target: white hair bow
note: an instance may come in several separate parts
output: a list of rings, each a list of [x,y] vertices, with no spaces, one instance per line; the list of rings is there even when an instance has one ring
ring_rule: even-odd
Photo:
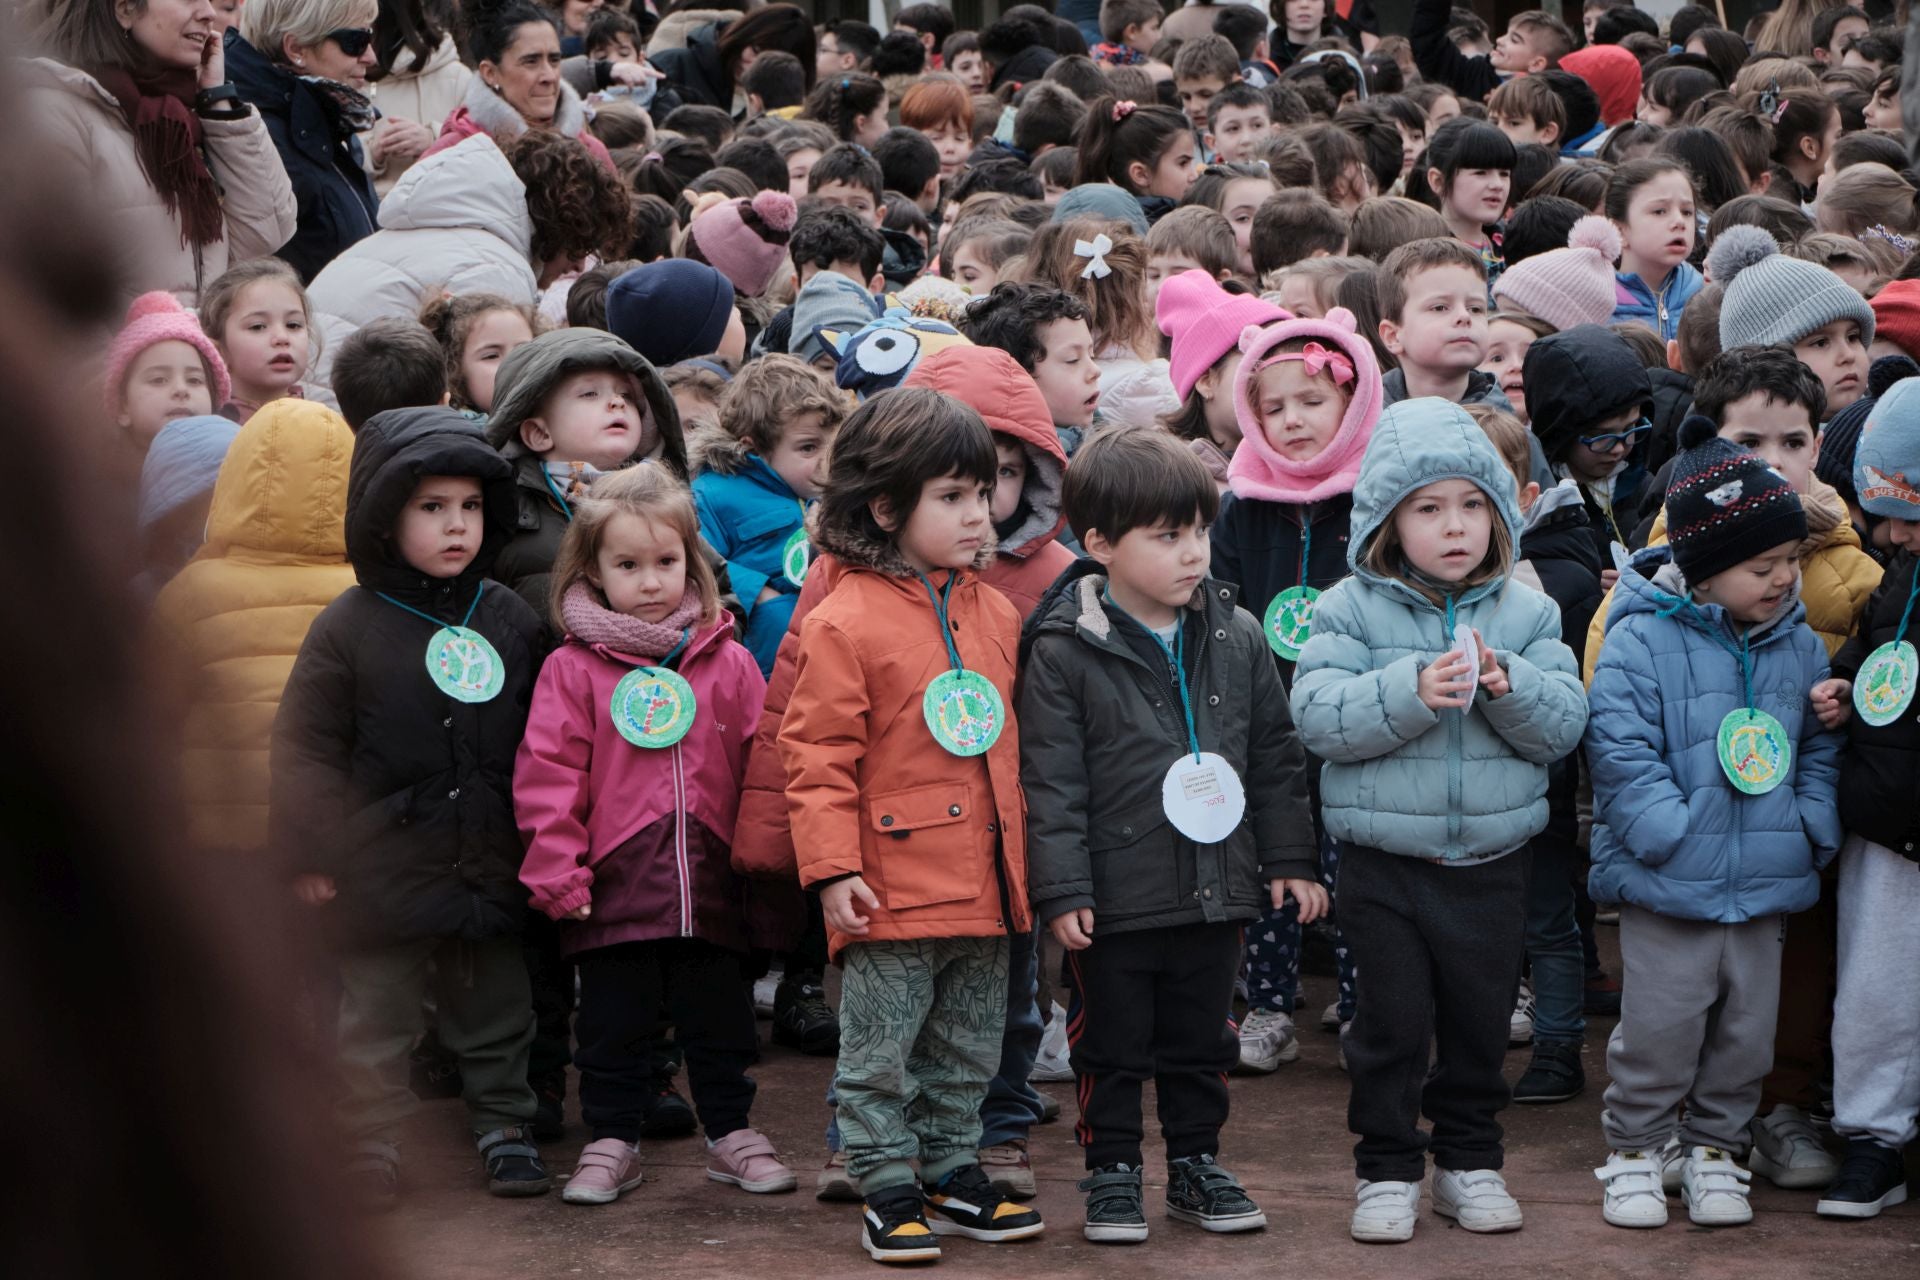
[[[1089,264],[1081,271],[1081,278],[1099,279],[1110,275],[1113,269],[1104,257],[1114,246],[1107,234],[1097,234],[1092,241],[1076,240],[1074,250],[1075,256],[1090,258]]]

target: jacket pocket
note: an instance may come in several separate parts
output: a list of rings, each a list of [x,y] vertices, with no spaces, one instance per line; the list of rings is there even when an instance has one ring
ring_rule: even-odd
[[[986,876],[987,846],[977,835],[978,825],[992,820],[989,814],[976,811],[974,788],[946,783],[872,795],[867,801],[871,856],[866,865],[879,871],[878,892],[889,911],[974,899],[979,896]]]
[[[1089,825],[1088,843],[1096,910],[1118,919],[1165,912],[1193,903],[1184,897],[1178,854],[1171,828],[1160,811],[1157,800],[1150,807],[1142,806]]]

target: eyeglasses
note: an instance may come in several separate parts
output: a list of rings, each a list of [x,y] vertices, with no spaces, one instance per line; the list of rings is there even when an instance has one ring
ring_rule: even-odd
[[[367,49],[375,38],[372,28],[344,28],[331,31],[324,38],[336,44],[348,58],[359,58]]]
[[[1651,432],[1653,426],[1644,416],[1637,424],[1624,431],[1595,435],[1585,435],[1578,437],[1580,443],[1596,451],[1607,451],[1622,445],[1630,447],[1642,437]]]

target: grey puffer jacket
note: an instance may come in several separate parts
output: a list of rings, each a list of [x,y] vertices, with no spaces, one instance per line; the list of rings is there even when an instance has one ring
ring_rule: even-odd
[[[1268,899],[1268,880],[1315,876],[1316,853],[1307,797],[1305,757],[1259,622],[1235,605],[1238,588],[1208,578],[1200,582],[1183,614],[1187,682],[1200,749],[1222,755],[1239,772],[1247,795],[1246,815],[1226,840],[1201,846],[1174,829],[1162,808],[1161,789],[1166,770],[1188,747],[1180,697],[1153,639],[1139,625],[1102,603],[1105,580],[1092,560],[1080,560],[1061,577],[1036,609],[1023,636],[1019,698],[1022,785],[1027,797],[1030,901],[1040,921],[1090,907],[1100,934],[1199,923],[1255,919]]]

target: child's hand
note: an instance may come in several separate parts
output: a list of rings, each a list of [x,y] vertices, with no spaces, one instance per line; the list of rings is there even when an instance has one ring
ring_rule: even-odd
[[[1421,702],[1435,711],[1466,706],[1468,693],[1475,681],[1463,650],[1455,649],[1442,655],[1421,671],[1418,677],[1417,690]]]
[[[1814,685],[1811,691],[1811,703],[1817,718],[1824,728],[1831,730],[1839,728],[1849,720],[1851,713],[1851,682],[1841,678],[1830,678]]]
[[[299,901],[312,908],[326,904],[336,897],[336,886],[332,877],[318,874],[304,873],[295,877],[293,884],[294,892]]]
[[[1485,690],[1489,699],[1496,699],[1510,692],[1511,687],[1508,673],[1500,665],[1494,652],[1489,647],[1475,627],[1472,631],[1482,663],[1478,681]]]
[[[838,932],[852,936],[865,936],[868,931],[869,917],[855,913],[856,898],[870,910],[877,910],[880,904],[876,896],[858,874],[826,886],[820,895],[824,918],[828,926]]]
[[[1051,920],[1048,926],[1054,938],[1069,951],[1085,950],[1093,944],[1091,936],[1094,926],[1094,912],[1089,908],[1081,908],[1063,914]]]
[[[755,602],[756,606],[777,598],[780,593],[771,586],[767,586],[762,589]]]
[[[591,903],[586,903],[568,912],[563,918],[572,920],[581,921],[587,920],[591,914]]]
[[[1600,576],[1603,592],[1612,590],[1617,583],[1620,575],[1618,569],[1608,568],[1602,570]]]
[[[1277,911],[1283,908],[1286,898],[1290,893],[1298,905],[1298,920],[1301,925],[1309,924],[1325,915],[1330,908],[1330,897],[1325,887],[1316,881],[1303,879],[1276,879],[1269,882],[1272,907]]]

